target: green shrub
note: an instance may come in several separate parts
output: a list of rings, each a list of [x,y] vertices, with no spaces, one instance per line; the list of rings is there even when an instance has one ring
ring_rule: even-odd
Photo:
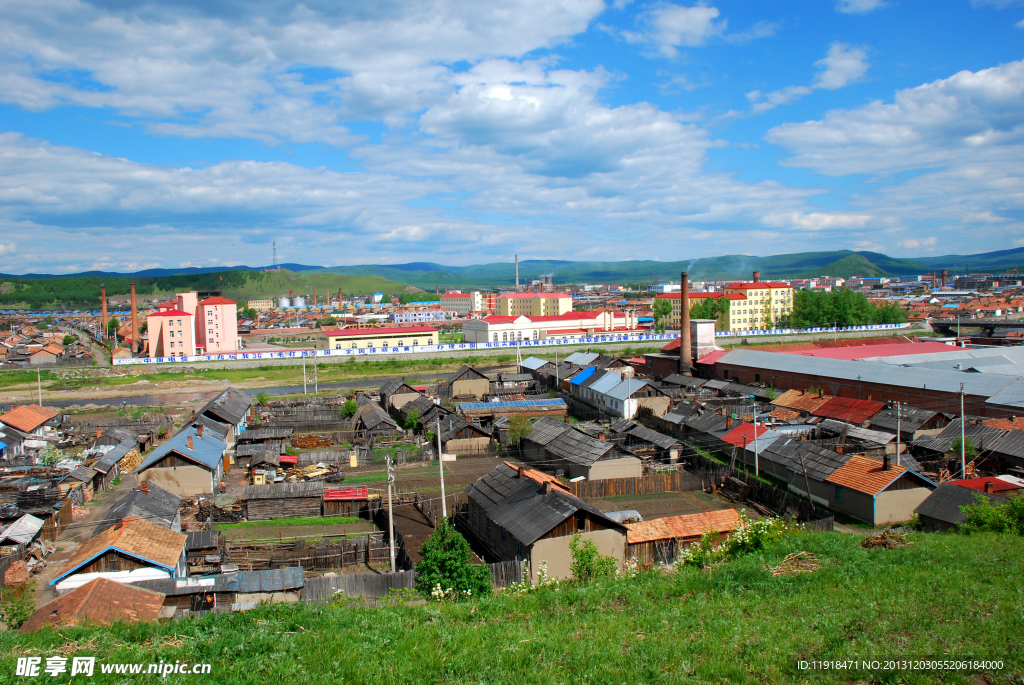
[[[694,544],[684,550],[677,558],[679,564],[692,564],[706,567],[725,560],[734,559],[754,551],[765,548],[771,542],[780,538],[789,530],[789,526],[780,518],[751,519],[741,512],[739,527],[728,537],[719,543],[717,533],[710,531],[704,533],[699,544]]]
[[[580,533],[574,533],[570,542],[570,549],[572,557],[571,569],[574,582],[583,584],[602,579],[614,577],[617,571],[615,559],[609,556],[601,555],[596,544],[591,539],[582,539]]]
[[[961,531],[968,534],[975,532],[989,532],[1009,534],[1024,536],[1024,498],[1019,497],[1011,499],[1008,503],[994,505],[979,493],[975,495],[975,502],[971,505],[959,507],[967,518],[960,526]]]
[[[258,403],[262,406],[267,406],[269,403],[271,398],[269,394],[265,391],[261,391],[256,395],[256,399]]]
[[[0,614],[8,629],[17,629],[35,612],[34,592],[35,580],[24,585],[18,586],[6,586],[0,587]]]
[[[343,405],[341,409],[341,413],[344,418],[351,418],[355,414],[358,409],[358,405],[356,401],[352,399],[348,399]]]
[[[457,532],[449,519],[444,518],[421,547],[422,560],[416,565],[417,579],[417,588],[421,594],[438,599],[453,599],[485,596],[490,594],[492,589],[491,574],[489,566],[471,563],[472,553],[468,543],[462,535]]]

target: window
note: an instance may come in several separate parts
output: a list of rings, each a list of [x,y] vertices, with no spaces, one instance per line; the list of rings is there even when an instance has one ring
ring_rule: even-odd
[[[414,339],[412,344],[414,345],[412,346],[418,346],[419,344],[419,343],[418,339]]]
[[[213,334],[214,333],[213,329],[209,329],[209,334]]]
[[[402,340],[398,340],[397,342],[397,346],[404,346],[404,341]]]
[[[836,485],[835,488],[835,492],[834,499],[837,504],[843,504],[843,490],[842,486]]]
[[[754,375],[755,382],[760,382],[760,374],[756,373]]]
[[[178,320],[177,323],[177,324],[179,327],[182,326],[182,320]]]
[[[507,341],[508,339],[508,333],[503,331],[502,338],[503,341]]]
[[[183,348],[183,342],[179,342],[178,345],[179,348]]]
[[[357,342],[353,342],[351,345],[352,350],[353,349],[357,349],[358,348],[358,344]]]

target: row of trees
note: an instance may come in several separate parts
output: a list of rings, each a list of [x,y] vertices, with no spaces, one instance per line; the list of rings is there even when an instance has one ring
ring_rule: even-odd
[[[842,288],[829,292],[797,291],[794,296],[793,310],[788,322],[788,327],[799,328],[888,324],[902,323],[907,321],[906,313],[894,303],[878,305],[869,302],[865,295],[846,288]]]
[[[130,292],[130,283],[135,281],[137,295],[151,295],[157,292],[169,292],[189,290],[237,290],[245,287],[251,275],[261,273],[236,270],[204,274],[192,274],[161,277],[108,277],[92,276],[36,279],[16,278],[7,279],[0,290],[0,306],[25,304],[34,309],[43,309],[55,306],[99,306],[101,298],[100,284],[105,284],[108,296],[124,296]]]

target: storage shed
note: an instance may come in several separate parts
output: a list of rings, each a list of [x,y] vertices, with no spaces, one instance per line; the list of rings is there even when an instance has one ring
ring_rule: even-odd
[[[322,505],[324,493],[324,482],[300,482],[263,485],[252,485],[244,487],[242,499],[247,512],[247,518],[252,521],[299,517],[300,518],[316,518],[322,516]]]

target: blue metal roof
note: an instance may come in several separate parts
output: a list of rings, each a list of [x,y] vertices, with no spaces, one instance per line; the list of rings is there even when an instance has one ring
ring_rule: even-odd
[[[520,408],[539,407],[565,406],[565,400],[560,397],[555,399],[545,399],[504,402],[466,403],[459,404],[460,409],[465,409],[509,408],[516,407]]]
[[[226,444],[210,432],[204,432],[203,437],[198,437],[197,430],[194,426],[190,426],[166,442],[155,448],[134,472],[138,473],[157,462],[172,451],[185,457],[212,470],[216,470],[226,448]],[[188,449],[187,442],[191,435],[193,442],[193,449]]]
[[[587,379],[597,371],[596,367],[591,366],[585,369],[570,380],[570,383],[574,385],[578,385]]]

